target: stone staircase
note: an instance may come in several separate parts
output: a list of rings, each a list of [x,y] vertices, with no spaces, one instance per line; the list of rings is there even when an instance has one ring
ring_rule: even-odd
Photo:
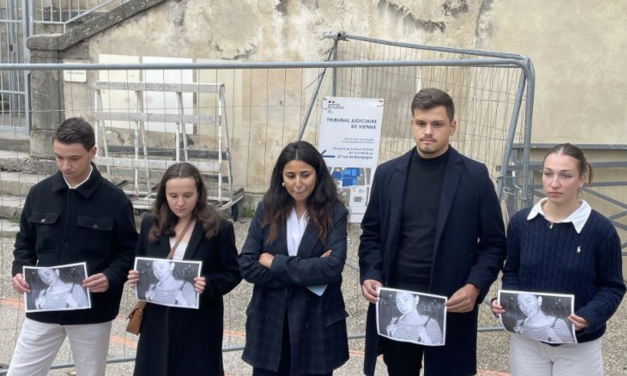
[[[22,210],[26,195],[32,186],[46,177],[55,167],[54,161],[35,161],[31,160],[28,154],[21,151],[11,150],[6,150],[6,144],[9,141],[5,138],[0,138],[4,142],[0,142],[0,186],[0,235],[3,237],[14,237],[19,228],[18,220]]]
[[[56,163],[52,160],[30,158],[29,151],[30,139],[25,133],[8,131],[0,131],[0,237],[14,237],[19,230],[19,220],[28,190],[34,185],[57,171]]]
[[[0,131],[0,237],[14,237],[19,228],[18,222],[26,196],[31,187],[35,184],[56,171],[56,166],[53,160],[43,160],[31,159],[29,154],[30,146],[30,137],[24,132],[17,129],[13,131],[9,130]]]
[[[13,238],[19,230],[19,220],[25,200],[26,195],[33,186],[42,180],[58,171],[55,162],[52,160],[32,159],[28,153],[11,150],[6,150],[5,145],[11,143],[7,140],[2,138],[7,136],[0,133],[0,237]],[[144,211],[140,210],[136,210],[136,224],[139,225]]]
[[[0,131],[0,237],[13,238],[19,230],[19,220],[25,200],[26,195],[33,186],[42,180],[58,171],[54,160],[31,158],[29,153],[30,143],[29,137],[24,133],[8,131]],[[112,182],[119,185],[127,177],[132,180],[133,171],[118,170],[115,178]],[[148,210],[138,205],[139,200],[134,202],[137,225],[141,224],[141,216]],[[100,165],[99,169],[106,178],[106,167]],[[154,175],[154,185],[158,182],[159,175]]]

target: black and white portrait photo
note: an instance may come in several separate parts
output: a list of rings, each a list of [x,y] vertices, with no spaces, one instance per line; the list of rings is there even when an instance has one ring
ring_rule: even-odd
[[[139,280],[136,289],[137,298],[152,303],[166,306],[198,309],[199,299],[199,295],[194,288],[194,278],[199,277],[202,263],[199,261],[177,261],[169,259],[161,259],[137,257],[135,261],[135,265],[134,269],[139,272]]]
[[[571,343],[577,343],[574,327],[567,317],[574,312],[574,296],[566,294],[556,294],[501,290],[498,295],[499,303],[506,312],[500,315],[501,323],[507,331],[519,334],[538,341],[554,344]]]
[[[378,335],[394,340],[419,344],[429,346],[445,346],[446,328],[446,297],[435,295],[382,287],[379,291],[379,297],[376,306]]]
[[[61,311],[85,309],[91,308],[91,302],[89,293],[89,289],[82,287],[82,282],[87,276],[86,263],[77,263],[57,266],[43,267],[35,267],[23,266],[23,276],[31,291],[30,293],[24,293],[25,312]]]

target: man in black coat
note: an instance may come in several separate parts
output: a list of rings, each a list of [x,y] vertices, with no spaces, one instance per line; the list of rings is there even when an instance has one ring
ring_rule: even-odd
[[[375,174],[371,196],[361,225],[363,231],[359,250],[360,278],[364,297],[370,302],[367,321],[364,374],[374,375],[377,354],[382,354],[390,376],[404,376],[419,375],[424,354],[424,376],[464,376],[476,374],[476,339],[478,306],[496,278],[506,255],[504,228],[499,202],[485,165],[461,155],[448,144],[456,129],[453,100],[448,94],[438,89],[424,89],[416,94],[412,103],[411,129],[416,145],[411,151],[400,157],[380,165]],[[375,304],[378,298],[377,288],[382,286],[448,296],[445,345],[430,347],[388,339],[377,335]]]
[[[53,149],[59,172],[37,184],[29,191],[20,219],[20,231],[16,237],[12,275],[13,288],[19,293],[31,292],[22,274],[24,266],[55,266],[83,262],[87,265],[88,277],[82,281],[82,287],[90,289],[92,309],[27,313],[7,374],[14,376],[46,375],[65,337],[69,338],[77,373],[81,375],[104,375],[112,320],[117,316],[125,282],[133,261],[137,237],[132,204],[123,192],[101,176],[92,161],[96,153],[95,139],[92,127],[82,119],[70,118],[59,124],[53,140]]]

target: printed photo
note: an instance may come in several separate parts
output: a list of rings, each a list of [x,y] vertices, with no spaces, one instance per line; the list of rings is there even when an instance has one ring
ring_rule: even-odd
[[[538,341],[554,344],[571,343],[577,343],[575,328],[567,317],[574,312],[574,295],[500,290],[498,296],[499,304],[504,308],[505,312],[500,318],[502,324],[507,331],[519,334]]]
[[[390,288],[379,288],[379,299],[376,306],[378,335],[397,341],[408,342],[428,346],[445,346],[446,330],[446,297],[442,296]]]
[[[30,312],[59,311],[64,311],[86,309],[91,309],[91,303],[89,289],[82,287],[82,282],[87,276],[87,272],[86,263],[80,263],[43,267],[35,267],[23,266],[23,275],[26,282],[30,287],[31,293],[24,293],[25,311]]]
[[[134,269],[139,272],[139,280],[135,290],[138,299],[147,301],[151,303],[167,306],[174,307],[198,309],[199,305],[199,295],[194,288],[194,278],[199,277],[201,268],[202,262],[198,261],[177,261],[169,259],[161,259],[136,257]]]

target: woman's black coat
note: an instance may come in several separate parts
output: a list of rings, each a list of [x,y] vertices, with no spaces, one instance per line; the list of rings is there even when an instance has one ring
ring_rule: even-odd
[[[286,224],[281,224],[278,238],[268,244],[269,228],[260,226],[264,208],[260,203],[250,226],[248,236],[242,249],[239,262],[244,278],[254,285],[252,297],[247,309],[246,334],[246,345],[242,356],[243,360],[254,367],[274,371],[278,369],[282,351],[284,323],[288,321],[291,355],[291,375],[330,373],[349,359],[346,321],[347,314],[341,289],[342,273],[347,253],[347,211],[343,204],[337,204],[333,213],[332,226],[323,242],[311,221],[307,226],[296,256],[288,256]],[[260,256],[264,251],[274,255],[271,268],[267,269],[258,262]],[[315,295],[307,286],[328,285],[322,296]],[[320,258],[327,250],[333,250],[329,257]]]
[[[202,261],[201,276],[205,276],[207,284],[205,290],[200,295],[199,309],[192,309],[168,307],[148,303],[145,308],[137,351],[136,365],[134,375],[158,376],[193,375],[224,376],[222,361],[223,313],[223,296],[236,287],[241,280],[233,226],[228,220],[221,220],[219,232],[209,240],[205,238],[201,224],[196,223],[183,259]],[[148,235],[154,219],[150,214],[143,218],[136,255],[142,257],[166,258],[170,250],[169,238],[163,235],[158,242],[149,242]]]

